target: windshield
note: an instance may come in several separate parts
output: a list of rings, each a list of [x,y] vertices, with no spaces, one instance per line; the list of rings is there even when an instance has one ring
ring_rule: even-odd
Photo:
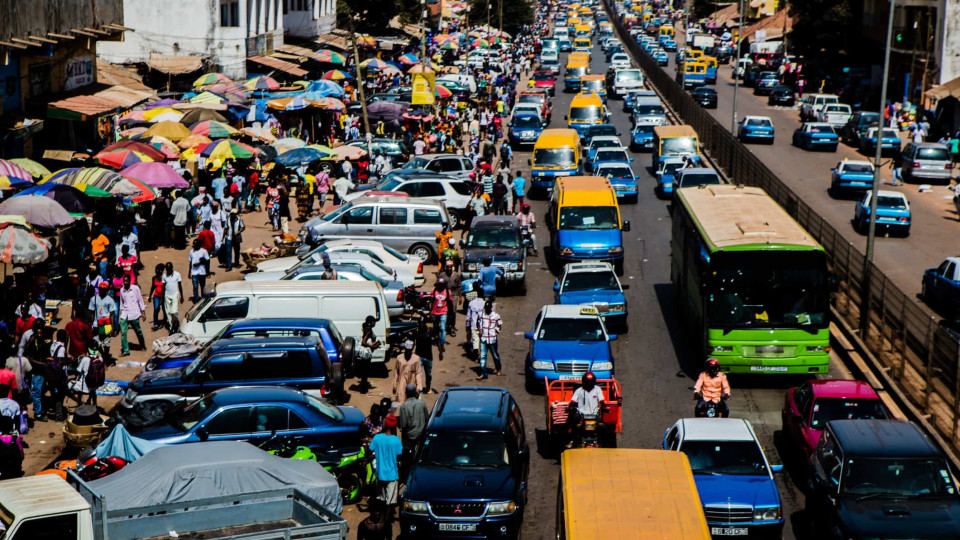
[[[715,185],[721,183],[719,178],[714,172],[710,171],[708,172],[691,172],[683,174],[680,178],[683,187],[694,187],[702,185]]]
[[[378,191],[393,191],[404,182],[399,177],[395,177],[384,181],[377,185],[375,189]]]
[[[554,149],[534,149],[533,166],[538,167],[572,167],[576,165],[574,148],[556,148]]]
[[[586,67],[568,67],[566,71],[566,76],[571,77],[580,77],[586,74]]]
[[[887,415],[878,399],[858,399],[828,398],[824,397],[816,399],[813,406],[810,428],[823,430],[828,422],[833,420],[852,419],[886,419]]]
[[[302,395],[306,398],[307,404],[324,416],[336,422],[341,422],[344,418],[342,411],[337,407],[330,404],[309,394],[303,393]]]
[[[765,476],[769,474],[762,454],[756,442],[752,441],[684,441],[680,449],[688,457],[694,475],[724,475]]]
[[[641,75],[639,70],[621,70],[616,73],[616,81],[635,81],[641,79]]]
[[[879,195],[877,201],[878,207],[902,209],[908,208],[906,202],[902,197],[892,196]]]
[[[529,115],[523,116],[515,116],[512,122],[512,126],[515,128],[540,128],[542,125],[540,120],[537,116]]]
[[[813,133],[818,133],[831,134],[835,133],[833,127],[825,125],[809,125],[808,123],[809,127],[809,131]]]
[[[654,116],[665,115],[665,109],[660,105],[654,105],[638,105],[634,107],[634,113],[638,115],[649,116]]]
[[[550,341],[562,341],[591,342],[606,341],[599,317],[569,319],[563,318],[545,318],[540,325],[536,339]]]
[[[518,103],[531,103],[538,106],[542,106],[546,101],[545,97],[541,94],[527,94],[523,95],[520,95],[518,99]]]
[[[174,413],[166,420],[170,425],[181,431],[188,431],[194,427],[197,423],[207,415],[210,410],[216,407],[211,394]]]
[[[598,91],[604,90],[604,81],[600,80],[588,80],[583,82],[583,87],[585,90]]]
[[[888,494],[898,496],[914,497],[919,496],[954,496],[957,492],[949,468],[943,459],[918,459],[864,458],[855,458],[844,461],[840,493],[848,495]]]
[[[533,81],[552,81],[554,78],[552,72],[535,72],[533,75]]]
[[[425,169],[429,162],[424,159],[419,157],[415,157],[408,162],[403,168],[416,169]]]
[[[569,118],[573,121],[586,121],[599,120],[601,116],[601,107],[594,105],[584,106],[572,108],[570,110]]]
[[[561,208],[559,222],[559,228],[563,230],[582,230],[615,229],[619,229],[619,223],[616,207],[610,206],[596,206],[592,207],[580,206],[569,206]]]
[[[745,122],[747,126],[760,127],[771,127],[772,125],[771,121],[766,119],[749,119]]]
[[[614,149],[601,149],[596,154],[596,161],[621,161],[625,162],[629,161],[629,158],[624,150],[620,148]]]
[[[590,138],[592,143],[593,138],[599,136],[618,136],[616,131],[616,127],[611,125],[603,125],[599,126],[593,126],[588,128],[586,132],[586,137]],[[619,146],[619,139],[617,143]]]
[[[472,247],[509,248],[519,248],[520,242],[517,229],[513,228],[499,227],[479,227],[473,229],[468,238],[469,242],[468,245]]]
[[[204,297],[185,314],[185,321],[194,321],[200,313],[202,313],[206,308],[208,304],[214,300],[214,298]]]
[[[671,176],[675,174],[675,172],[683,167],[683,163],[682,162],[678,163],[668,163],[663,166],[661,170],[664,176]]]
[[[847,164],[843,166],[842,171],[844,173],[853,173],[860,174],[873,173],[874,169],[872,165],[868,164]]]
[[[938,148],[920,148],[917,152],[917,159],[948,161],[950,158],[948,151],[946,149]]]
[[[595,137],[591,141],[591,149],[596,150],[602,148],[607,148],[614,147],[618,148],[622,145],[619,140],[607,139],[603,139]]]
[[[620,290],[619,284],[615,276],[612,272],[573,272],[566,275],[561,289],[565,292],[605,290]]]
[[[510,455],[503,436],[497,433],[487,432],[451,431],[429,433],[423,445],[419,462],[424,465],[430,465],[455,468],[473,467],[482,468],[502,468],[510,465]]]
[[[698,151],[697,140],[692,137],[675,137],[661,140],[660,151],[660,156],[671,156],[694,155],[698,155]]]
[[[765,328],[776,327],[825,328],[828,323],[829,296],[826,264],[823,251],[770,251],[714,253],[709,263],[710,276],[706,281],[710,326],[726,328]]]
[[[634,176],[630,168],[626,166],[612,166],[614,167],[607,166],[599,169],[597,174],[600,176],[604,176],[608,178],[633,178]]]

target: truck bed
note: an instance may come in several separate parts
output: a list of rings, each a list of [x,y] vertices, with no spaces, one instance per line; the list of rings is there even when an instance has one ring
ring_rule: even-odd
[[[280,537],[282,537],[282,532],[277,532],[304,525],[292,519],[249,525],[226,527],[215,529],[182,533],[178,532],[178,538],[189,540],[229,538],[234,538],[240,535],[255,533],[275,532]],[[144,540],[169,540],[169,533],[164,535],[145,538]],[[265,538],[262,536],[257,536],[257,538]]]

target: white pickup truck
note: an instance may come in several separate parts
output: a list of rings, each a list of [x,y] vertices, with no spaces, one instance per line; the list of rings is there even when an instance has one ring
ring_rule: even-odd
[[[844,125],[849,121],[852,116],[852,109],[848,104],[835,103],[823,105],[817,115],[817,120],[832,125],[836,128]]]
[[[810,94],[802,98],[800,106],[800,118],[801,122],[805,122],[814,121],[818,118],[818,114],[824,105],[838,103],[839,99],[837,95],[829,94]]]

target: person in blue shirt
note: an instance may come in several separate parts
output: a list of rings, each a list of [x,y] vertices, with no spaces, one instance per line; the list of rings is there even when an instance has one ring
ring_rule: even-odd
[[[478,276],[481,286],[484,292],[485,297],[490,298],[496,296],[496,281],[498,277],[504,275],[504,272],[502,268],[492,266],[492,261],[489,257],[483,259],[482,262],[483,267],[480,270]]]
[[[403,451],[401,439],[397,436],[398,418],[391,413],[384,418],[382,431],[374,436],[371,441],[369,447],[374,454],[375,460],[375,471],[381,500],[387,505],[388,515],[392,516],[397,503],[399,483],[399,459]]]
[[[212,180],[211,187],[214,192],[214,197],[217,201],[221,201],[224,195],[224,191],[227,186],[227,182],[223,175],[221,175]]]
[[[525,186],[526,182],[520,171],[517,171],[514,179],[513,180],[513,188],[514,190],[513,207],[510,212],[516,213],[524,206]]]

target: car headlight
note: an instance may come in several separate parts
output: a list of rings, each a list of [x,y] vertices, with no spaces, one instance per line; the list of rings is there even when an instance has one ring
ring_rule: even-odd
[[[733,346],[714,346],[712,347],[708,347],[708,352],[718,353],[729,352],[733,352]]]
[[[403,503],[403,511],[409,514],[422,515],[428,515],[428,510],[427,503],[422,501],[417,501],[405,500]]]
[[[781,518],[781,507],[770,507],[768,508],[756,508],[753,517],[754,521],[766,521],[777,520]]]
[[[559,251],[560,255],[568,256],[573,254],[573,249],[568,247],[561,247]]]
[[[467,266],[467,271],[476,271],[477,267],[476,263],[469,263],[465,266]]]
[[[623,248],[620,246],[613,246],[608,249],[608,253],[612,254],[621,253],[623,252]]]
[[[534,361],[532,364],[532,368],[535,370],[546,370],[553,369],[553,363],[548,361]]]
[[[507,502],[496,502],[488,503],[487,510],[487,516],[496,516],[512,514],[516,509],[516,503],[511,501]]]
[[[131,402],[137,397],[137,393],[134,389],[130,388],[131,389],[128,389],[124,397],[124,399],[130,402]]]
[[[608,309],[608,311],[625,311],[625,304],[621,303],[619,304],[609,304]]]
[[[156,365],[156,363],[152,361],[148,361],[146,364],[144,369],[147,371],[151,371],[155,369]]]
[[[594,362],[591,368],[594,371],[608,371],[613,369],[613,362]]]
[[[507,265],[507,269],[511,271],[515,271],[519,268],[518,267],[517,263],[510,263]]]

